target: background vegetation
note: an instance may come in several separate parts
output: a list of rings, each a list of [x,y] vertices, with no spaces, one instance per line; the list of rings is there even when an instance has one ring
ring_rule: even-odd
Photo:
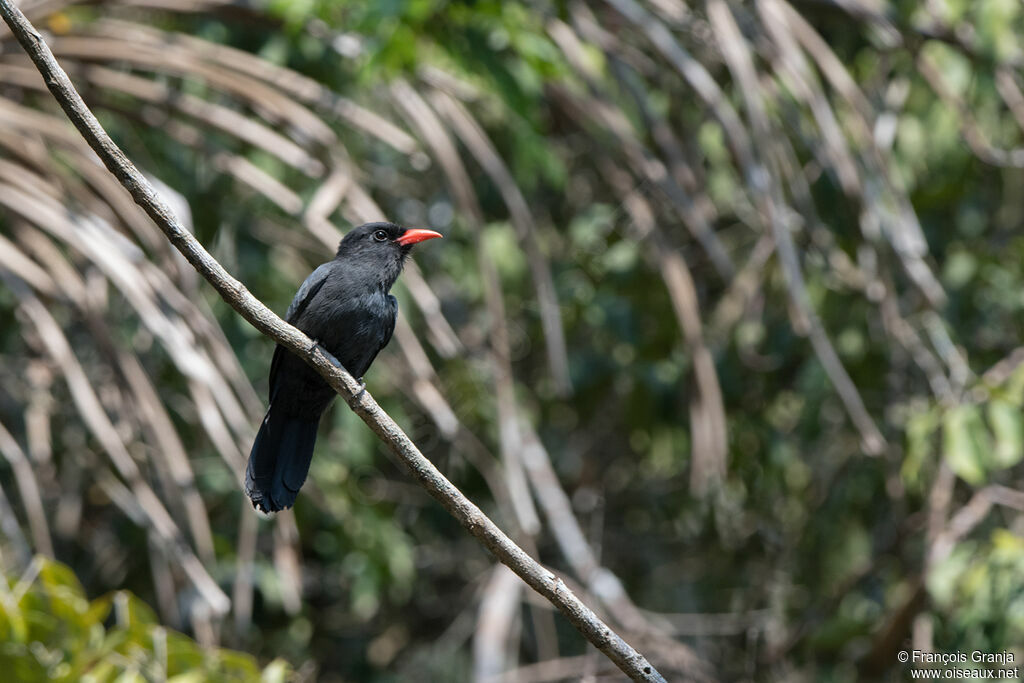
[[[1023,11],[1016,0],[816,1],[408,2],[129,0],[82,5],[40,0],[22,6],[126,154],[158,182],[201,241],[254,293],[278,311],[351,225],[383,218],[440,229],[447,239],[419,251],[397,288],[402,313],[395,339],[368,376],[369,389],[441,469],[529,550],[562,576],[671,679],[846,681],[909,676],[896,651],[1024,651],[1024,538],[1021,310],[1024,306]],[[205,286],[99,165],[54,104],[35,70],[7,32],[0,34],[0,525],[0,661],[24,678],[215,676],[344,680],[556,680],[610,676],[609,663],[492,559],[390,461],[372,434],[341,405],[325,418],[311,475],[294,511],[260,521],[239,490],[244,460],[263,409],[271,347]]]

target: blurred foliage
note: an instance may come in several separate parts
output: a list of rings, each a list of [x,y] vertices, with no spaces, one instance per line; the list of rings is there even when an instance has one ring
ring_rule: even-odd
[[[54,561],[37,556],[23,576],[3,581],[0,600],[0,666],[9,680],[26,681],[46,680],[67,681],[122,681],[164,680],[185,683],[196,681],[263,681],[267,683],[284,682],[290,670],[282,660],[274,660],[262,672],[253,656],[222,649],[201,648],[195,641],[160,625],[152,610],[129,592],[119,591],[90,601],[70,568]]]
[[[1024,614],[1024,503],[1023,370],[1024,182],[1024,15],[1017,0],[798,2],[376,2],[179,3],[40,4],[33,17],[115,140],[187,211],[195,235],[268,306],[283,312],[300,281],[333,251],[334,230],[379,217],[441,229],[447,239],[420,251],[396,292],[413,335],[385,350],[367,377],[370,390],[444,473],[545,563],[584,584],[546,520],[534,535],[508,500],[515,492],[506,466],[489,261],[499,286],[516,409],[543,442],[587,539],[639,607],[658,613],[660,640],[625,631],[670,678],[681,676],[691,651],[723,680],[906,680],[894,652],[928,637],[935,651],[1020,651]],[[193,662],[242,678],[260,675],[255,660],[200,647],[162,628],[133,597],[88,598],[127,588],[158,608],[161,624],[206,633],[267,663],[278,656],[318,680],[466,680],[480,664],[471,644],[494,561],[388,459],[376,438],[342,405],[325,418],[312,471],[294,512],[255,526],[237,480],[262,409],[272,345],[229,310],[96,176],[91,156],[61,135],[67,124],[7,35],[0,56],[0,420],[2,489],[18,525],[2,525],[7,582],[3,659],[28,680],[55,671],[66,678],[92,664],[144,676]],[[523,600],[506,646],[508,667],[589,652],[562,618]],[[695,478],[710,400],[699,350],[708,350],[725,421],[722,473]],[[59,349],[49,348],[39,303],[63,333],[110,425],[97,424]],[[561,386],[542,294],[548,272],[565,341],[570,392]],[[199,581],[181,562],[185,546],[234,605],[228,615],[211,614]],[[171,541],[154,532],[153,509],[138,505],[138,481],[148,482],[179,528]],[[31,586],[17,587],[28,557],[48,544],[70,570],[46,561]],[[454,112],[463,111],[508,168],[497,175]],[[855,401],[837,389],[844,375],[886,445],[874,453]],[[681,256],[702,330],[686,329],[686,296],[671,256]],[[147,404],[133,362],[155,389],[157,405]],[[188,464],[170,461],[169,425]],[[516,214],[511,188],[521,192],[528,225]],[[800,273],[786,269],[787,235]],[[113,454],[120,442],[138,477]],[[262,676],[287,675],[275,660]]]

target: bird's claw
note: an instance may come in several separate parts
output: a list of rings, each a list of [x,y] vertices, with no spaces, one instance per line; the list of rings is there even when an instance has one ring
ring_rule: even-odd
[[[363,378],[359,377],[357,380],[360,390],[350,398],[346,401],[351,408],[355,408],[356,404],[358,404],[361,399],[366,392],[366,384]]]

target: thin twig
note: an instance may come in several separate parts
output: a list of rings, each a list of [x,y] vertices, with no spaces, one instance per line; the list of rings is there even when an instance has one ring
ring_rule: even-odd
[[[0,422],[0,452],[12,467],[17,485],[27,514],[34,547],[43,554],[54,558],[54,552],[49,529],[39,488],[32,465],[15,439]]]
[[[32,556],[32,552],[19,524],[18,520],[2,487],[0,487],[0,529],[9,545],[5,545],[4,551],[11,549],[13,558],[8,556],[0,557],[0,565],[6,572],[12,569],[21,569],[28,565]]]
[[[393,420],[334,358],[325,353],[304,334],[279,318],[226,271],[182,225],[165,201],[110,138],[87,107],[37,31],[11,0],[0,0],[0,14],[42,74],[49,89],[76,127],[107,167],[174,245],[232,307],[258,330],[282,345],[315,368],[407,467],[424,488],[499,559],[567,616],[573,625],[632,679],[638,681],[665,681],[660,673],[572,593],[561,580],[534,560],[509,538],[433,466]]]
[[[507,568],[498,564],[491,573],[491,577],[486,586],[480,604],[473,640],[473,680],[480,681],[499,675],[508,669],[510,663],[514,666],[513,652],[509,652],[508,644],[519,640],[509,637],[516,628],[515,623],[520,614],[519,606],[521,585]]]

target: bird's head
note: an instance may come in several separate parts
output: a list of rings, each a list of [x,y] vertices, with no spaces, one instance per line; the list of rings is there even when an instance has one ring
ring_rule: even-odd
[[[405,228],[389,222],[375,222],[362,225],[352,230],[342,239],[337,252],[336,258],[352,262],[352,264],[371,269],[380,274],[388,289],[400,272],[405,259],[415,243],[443,236],[434,230],[415,228]]]

